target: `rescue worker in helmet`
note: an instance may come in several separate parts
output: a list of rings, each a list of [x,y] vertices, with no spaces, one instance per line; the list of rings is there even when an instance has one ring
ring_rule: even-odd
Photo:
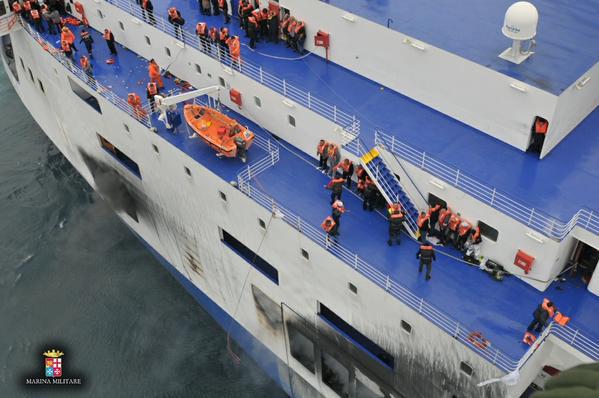
[[[246,142],[242,136],[238,135],[234,138],[234,142],[237,148],[237,157],[239,157],[244,164],[247,160],[247,157]]]

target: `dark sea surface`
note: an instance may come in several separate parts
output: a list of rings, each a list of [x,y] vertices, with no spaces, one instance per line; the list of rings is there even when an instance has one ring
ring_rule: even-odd
[[[285,397],[283,393],[249,357],[242,355],[240,365],[235,365],[227,351],[225,333],[215,322],[151,255],[91,189],[39,128],[14,92],[4,71],[0,66],[0,315],[0,397],[56,396],[133,397]],[[65,377],[83,376],[85,385],[83,389],[65,388],[60,389],[24,387],[26,377],[44,377],[43,350],[61,347],[65,353]]]

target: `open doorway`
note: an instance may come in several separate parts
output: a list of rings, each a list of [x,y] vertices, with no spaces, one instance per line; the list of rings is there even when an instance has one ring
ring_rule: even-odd
[[[583,242],[579,241],[576,244],[572,253],[570,264],[573,267],[571,271],[573,273],[577,273],[587,285],[591,279],[599,261],[599,251]]]
[[[540,116],[536,116],[532,126],[531,127],[531,133],[529,145],[527,152],[537,153],[540,155],[542,150],[545,139],[549,126],[548,121],[544,118]]]

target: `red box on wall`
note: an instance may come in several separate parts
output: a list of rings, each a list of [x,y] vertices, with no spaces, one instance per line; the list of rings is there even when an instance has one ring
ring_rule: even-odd
[[[314,42],[315,46],[321,46],[319,47],[329,48],[330,42],[330,37],[329,33],[327,33],[321,30],[319,30],[314,38]]]
[[[231,89],[230,92],[230,100],[241,108],[242,104],[242,100],[241,93],[234,89]]]
[[[515,265],[524,270],[525,274],[528,274],[532,268],[533,263],[535,259],[535,258],[529,255],[521,250],[518,250],[514,263]]]

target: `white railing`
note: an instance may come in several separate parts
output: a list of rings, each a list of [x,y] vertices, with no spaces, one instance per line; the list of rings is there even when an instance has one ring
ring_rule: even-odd
[[[497,189],[481,182],[457,168],[444,163],[430,156],[424,151],[415,148],[399,140],[395,137],[380,131],[375,131],[375,143],[432,175],[437,177],[486,204],[502,212],[527,226],[547,236],[560,240],[564,239],[575,225],[599,236],[599,213],[582,208],[567,222],[562,221],[511,197]]]
[[[149,23],[157,29],[173,37],[186,45],[190,46],[217,60],[225,67],[249,77],[295,102],[336,123],[352,136],[358,136],[360,131],[360,122],[356,117],[340,110],[336,105],[332,105],[314,96],[309,92],[297,87],[265,70],[260,66],[242,58],[240,64],[235,64],[227,52],[219,51],[219,47],[208,43],[208,51],[204,51],[203,46],[196,34],[183,28],[178,32],[173,25],[160,16],[154,14],[152,19],[137,3],[127,0],[107,0],[105,1],[140,19]],[[190,19],[187,24],[195,26]]]
[[[246,166],[242,170],[237,176],[237,181],[239,189],[242,191],[249,188],[249,182],[250,180],[274,165],[279,161],[279,149],[278,145],[274,144],[269,140],[255,134],[254,144],[268,153],[266,156],[253,163]]]
[[[94,78],[87,75],[78,65],[67,58],[63,52],[54,47],[55,46],[47,41],[27,23],[21,20],[20,22],[27,33],[46,51],[74,75],[89,88],[132,117],[147,127],[152,127],[149,115],[149,110],[146,106],[142,108],[144,116],[137,115],[131,105],[124,99],[117,96],[113,91],[99,83]]]

